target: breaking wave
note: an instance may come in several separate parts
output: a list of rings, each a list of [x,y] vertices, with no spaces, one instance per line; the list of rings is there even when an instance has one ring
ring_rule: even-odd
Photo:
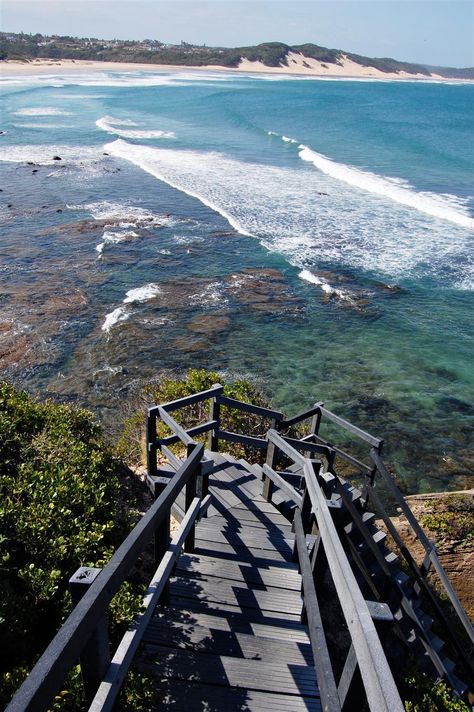
[[[393,200],[388,196],[374,194],[367,190],[362,200],[360,190],[321,171],[307,171],[296,159],[294,167],[282,167],[236,160],[221,153],[186,150],[175,150],[128,143],[120,139],[104,146],[107,153],[127,160],[159,179],[197,199],[220,214],[241,234],[258,238],[267,249],[281,253],[300,270],[320,268],[325,264],[350,266],[397,278],[409,275],[426,276],[445,280],[445,262],[456,265],[450,275],[450,284],[454,286],[460,282],[462,258],[469,252],[472,234],[465,229],[472,224],[472,219],[460,212],[455,214],[455,224],[446,229],[446,222],[426,212]],[[443,209],[455,211],[454,204],[447,198],[440,197]],[[393,190],[411,191],[382,177]]]
[[[128,120],[118,119],[111,116],[105,116],[96,121],[97,127],[108,133],[117,135],[124,138],[159,139],[173,139],[177,137],[173,131],[154,130],[143,130],[129,128],[138,126],[135,122]]]

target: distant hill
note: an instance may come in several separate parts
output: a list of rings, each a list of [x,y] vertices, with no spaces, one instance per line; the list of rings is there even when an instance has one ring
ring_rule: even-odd
[[[67,59],[195,66],[216,65],[236,69],[243,60],[258,62],[270,68],[293,68],[297,64],[309,68],[321,66],[327,71],[353,62],[363,68],[373,68],[383,73],[419,75],[428,77],[435,75],[451,78],[474,79],[474,68],[448,68],[403,62],[390,58],[371,58],[337,49],[330,49],[310,43],[292,46],[279,42],[268,42],[255,46],[231,48],[199,46],[183,42],[179,45],[169,45],[156,40],[102,40],[94,38],[78,38],[66,36],[50,36],[1,32],[0,37],[0,59],[30,59],[34,58]]]

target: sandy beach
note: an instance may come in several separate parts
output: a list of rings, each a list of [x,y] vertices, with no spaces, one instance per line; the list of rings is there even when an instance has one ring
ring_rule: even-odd
[[[288,55],[288,66],[272,67],[267,66],[257,61],[242,60],[237,68],[232,68],[216,65],[194,66],[107,62],[63,59],[59,60],[47,59],[37,59],[26,62],[8,60],[0,62],[0,75],[9,76],[47,74],[59,72],[63,73],[93,71],[151,72],[164,71],[207,71],[233,73],[247,73],[268,74],[342,78],[391,79],[411,79],[445,81],[456,81],[456,79],[447,78],[434,74],[428,76],[420,74],[410,74],[405,72],[393,73],[383,72],[373,67],[362,66],[347,58],[339,64],[326,64],[291,51]]]

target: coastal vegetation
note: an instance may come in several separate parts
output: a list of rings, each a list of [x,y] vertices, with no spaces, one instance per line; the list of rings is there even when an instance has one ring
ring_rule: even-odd
[[[145,489],[134,473],[123,464],[138,466],[144,462],[144,415],[146,405],[174,400],[208,388],[220,381],[226,396],[264,406],[270,405],[258,387],[244,378],[225,383],[221,374],[193,368],[182,378],[163,378],[145,386],[130,406],[132,412],[126,419],[117,446],[112,449],[91,412],[66,405],[39,401],[4,381],[0,381],[0,557],[2,574],[0,582],[0,702],[6,704],[70,611],[68,580],[80,565],[102,567],[133,526],[146,495],[137,496],[137,488]],[[403,683],[406,712],[461,712],[468,709],[463,702],[452,697],[444,682],[435,684],[422,674],[407,674]],[[468,540],[472,535],[472,507],[454,494],[423,523],[430,529],[442,531],[445,536]],[[139,610],[144,578],[138,569],[113,600],[109,613],[111,643],[116,643],[128,622]],[[155,703],[153,681],[133,670],[124,689],[119,710],[149,710]],[[256,427],[267,428],[260,418],[226,407],[221,410],[223,429],[260,434]],[[52,708],[58,710],[82,710],[79,668],[74,668]],[[202,402],[190,406],[176,416],[189,427],[206,419],[209,414],[202,411]],[[252,453],[242,449],[233,451],[235,455],[251,457]]]
[[[125,464],[140,464],[143,459],[142,443],[145,421],[143,405],[171,400],[207,388],[220,379],[219,373],[191,370],[184,379],[164,379],[145,388],[135,405],[136,411],[126,421],[117,448],[111,448],[93,414],[89,411],[47,401],[42,402],[0,380],[0,706],[4,707],[71,610],[68,580],[80,566],[103,567],[129,532],[146,497],[145,488]],[[126,625],[138,612],[143,591],[142,572],[135,571],[113,600],[109,613],[111,643],[117,643]],[[80,676],[77,667],[69,677],[54,709],[80,709]],[[255,386],[243,379],[224,386],[227,395],[263,405],[267,403]],[[145,681],[135,679],[125,688],[123,705],[136,709]],[[252,416],[238,411],[228,411],[225,421],[230,429],[239,431]],[[191,423],[203,418],[198,406],[189,407],[183,417]]]
[[[183,379],[165,378],[145,386],[141,392],[137,395],[131,408],[133,412],[126,418],[117,445],[118,455],[130,465],[137,467],[146,462],[145,447],[145,421],[144,414],[146,405],[171,401],[211,388],[216,383],[223,385],[225,396],[264,407],[270,407],[269,402],[257,386],[248,380],[242,379],[227,382],[223,381],[222,374],[202,369],[190,369]],[[269,424],[261,418],[239,410],[226,408],[221,410],[221,428],[226,430],[263,437]],[[209,413],[203,411],[203,402],[185,407],[173,415],[181,425],[190,428],[209,419]],[[228,443],[226,449],[235,456],[253,458],[258,454],[247,447],[242,445]],[[158,435],[164,436],[170,434],[162,423],[158,423]],[[207,436],[202,436],[196,440],[202,440]]]
[[[323,63],[339,65],[345,58],[365,67],[372,67],[382,72],[404,72],[429,76],[433,72],[447,77],[474,78],[474,68],[459,69],[430,66],[399,61],[391,58],[372,58],[336,49],[331,49],[314,44],[290,45],[280,42],[266,42],[258,45],[232,48],[198,45],[182,42],[178,45],[166,44],[158,40],[103,40],[95,38],[81,38],[66,36],[1,32],[0,37],[0,60],[47,58],[58,60],[64,59],[173,65],[182,66],[199,66],[216,65],[235,69],[243,59],[260,62],[269,67],[290,66],[288,59],[291,52],[308,59],[313,59]]]
[[[130,512],[123,505],[124,482],[119,463],[106,443],[92,413],[85,410],[36,400],[5,382],[0,382],[0,691],[0,703],[6,703],[55,633],[70,610],[68,580],[80,566],[102,566],[129,531],[131,524]],[[115,628],[135,610],[139,600],[127,584],[113,601],[111,623]]]

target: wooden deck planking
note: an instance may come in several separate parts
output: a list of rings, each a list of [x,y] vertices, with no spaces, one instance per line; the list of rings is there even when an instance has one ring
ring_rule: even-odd
[[[190,575],[196,578],[212,576],[223,577],[230,581],[244,582],[248,584],[259,584],[263,586],[271,586],[288,590],[300,590],[301,582],[300,576],[293,568],[269,566],[254,567],[248,562],[228,562],[210,557],[197,557],[193,555],[185,554],[179,558],[177,570],[180,575]]]
[[[266,637],[251,634],[218,629],[213,627],[195,624],[191,627],[187,621],[175,620],[164,613],[152,622],[148,628],[144,640],[149,648],[155,644],[221,655],[240,656],[246,659],[274,660],[275,658],[300,664],[312,664],[313,660],[312,651],[309,642],[286,640],[277,640]]]
[[[308,698],[249,690],[200,684],[171,679],[162,679],[157,681],[157,692],[161,700],[160,712],[300,712],[321,712],[321,706],[318,698]]]
[[[213,655],[200,652],[175,649],[162,646],[153,646],[153,662],[142,662],[141,667],[151,671],[156,669],[160,677],[211,684],[228,687],[233,687],[286,694],[314,697],[318,696],[314,672],[308,665],[276,660],[270,662],[259,660],[247,660],[243,658],[224,655]]]
[[[194,553],[181,556],[170,584],[169,605],[158,609],[144,636],[137,665],[155,678],[163,703],[160,710],[266,712],[320,712],[319,695],[306,626],[301,624],[301,579],[292,558],[294,539],[289,523],[272,504],[262,499],[262,481],[241,463],[220,454],[213,454],[216,464],[209,478],[209,491],[214,498],[207,516],[196,525],[196,543]]]

